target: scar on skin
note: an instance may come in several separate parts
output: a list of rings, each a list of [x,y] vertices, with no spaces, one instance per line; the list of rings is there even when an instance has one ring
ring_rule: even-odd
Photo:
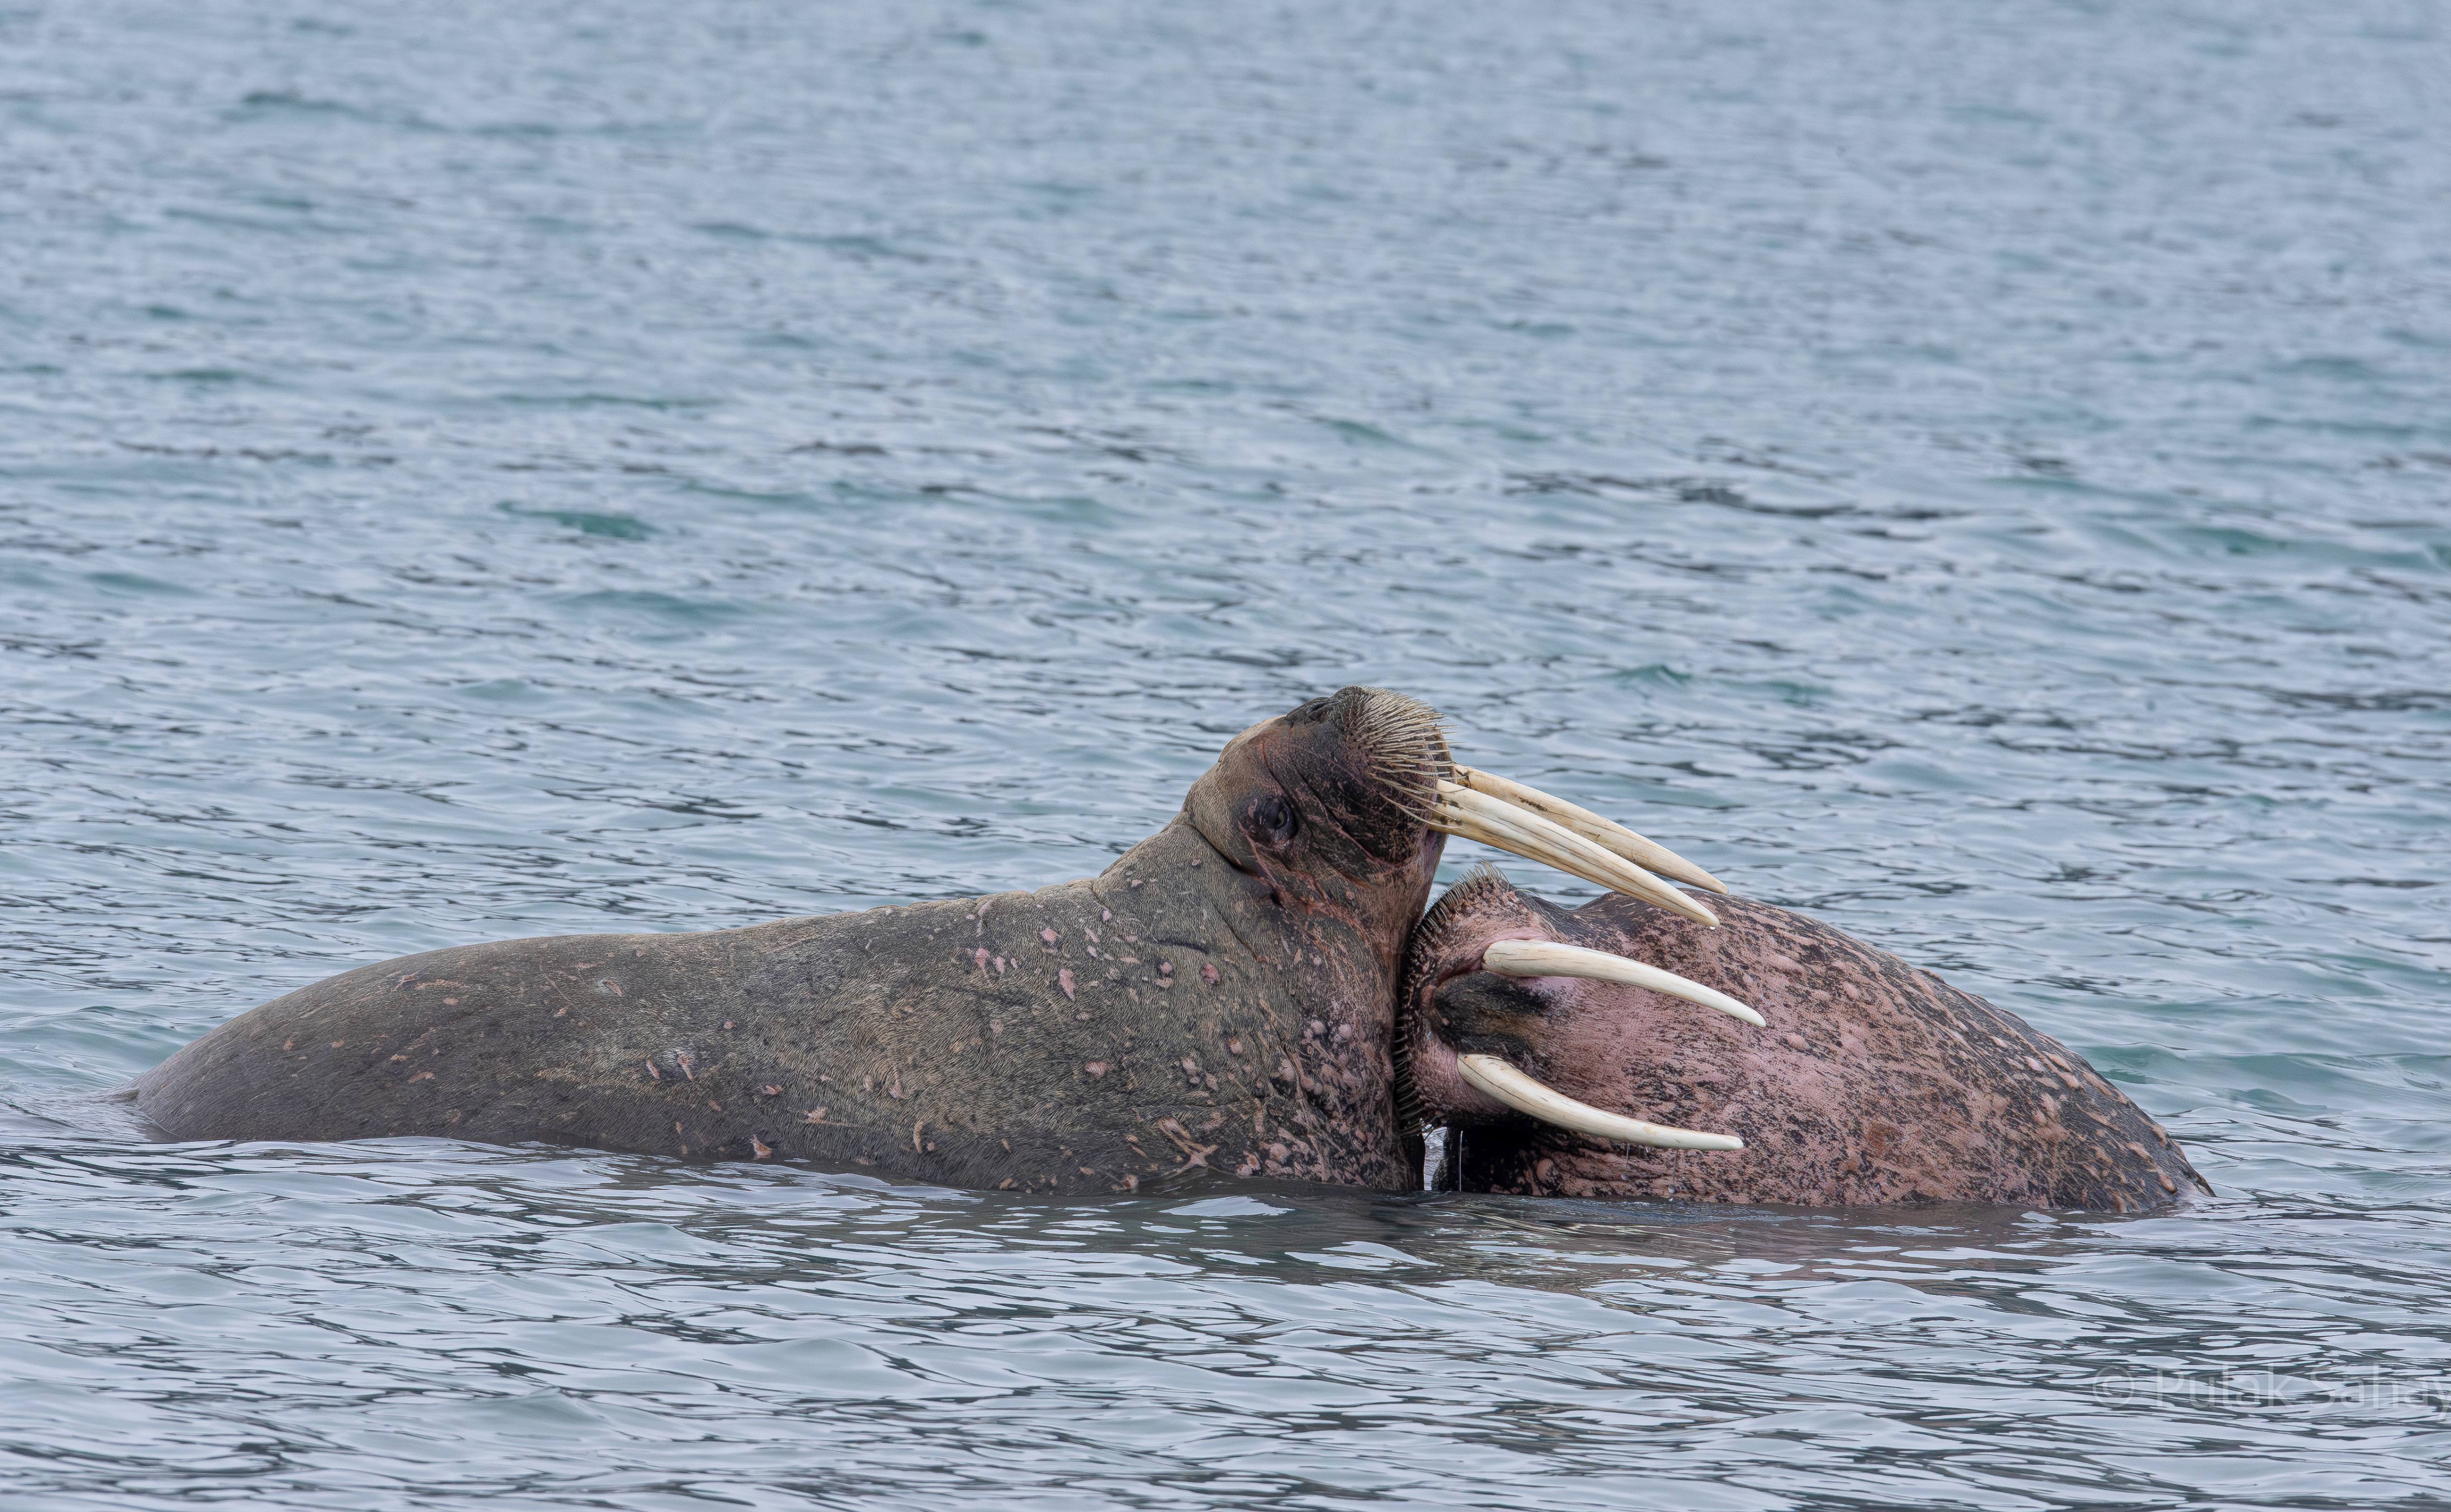
[[[1206,1156],[1216,1150],[1216,1145],[1200,1145],[1189,1138],[1188,1134],[1178,1120],[1168,1117],[1158,1122],[1155,1127],[1172,1142],[1184,1155],[1184,1170],[1195,1167],[1206,1168]]]
[[[652,1080],[660,1080],[660,1076],[651,1058],[642,1057],[642,1061]]]
[[[773,1154],[773,1149],[753,1134],[751,1140],[754,1153],[754,1159],[764,1160]]]
[[[822,1106],[806,1111],[804,1116],[804,1123],[821,1125],[827,1122],[827,1107]]]

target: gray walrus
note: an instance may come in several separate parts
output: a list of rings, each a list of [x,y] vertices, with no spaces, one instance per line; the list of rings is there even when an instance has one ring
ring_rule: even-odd
[[[1350,688],[1244,731],[1192,786],[1180,815],[1097,877],[1025,893],[922,903],[708,933],[556,937],[457,947],[371,965],[304,987],[220,1026],[136,1080],[139,1111],[173,1138],[325,1140],[404,1135],[553,1143],[697,1158],[783,1159],[970,1188],[1113,1192],[1189,1170],[1391,1189],[1419,1188],[1421,1139],[1395,1117],[1390,1052],[1402,946],[1424,905],[1446,833],[1470,835],[1679,907],[1675,889],[1521,805],[1551,801],[1453,766],[1435,713],[1399,693]]]
[[[1951,1200],[2125,1212],[2159,1208],[2206,1185],[2166,1132],[2066,1046],[1974,996],[1803,916],[1747,900],[1714,900],[1720,927],[1709,929],[1621,895],[1569,910],[1519,891],[1484,867],[1448,890],[1415,927],[1400,991],[1397,1055],[1401,1112],[1449,1129],[1441,1188],[1532,1194],[1828,1206]]]

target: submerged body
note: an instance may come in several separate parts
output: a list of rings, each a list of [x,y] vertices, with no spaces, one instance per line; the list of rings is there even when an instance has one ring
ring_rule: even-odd
[[[1422,1146],[1393,1117],[1389,1048],[1401,947],[1427,897],[1442,840],[1423,820],[1447,762],[1435,714],[1401,694],[1350,688],[1243,732],[1189,791],[1181,815],[1096,878],[1031,891],[700,934],[549,938],[459,947],[363,968],[301,989],[221,1026],[137,1080],[140,1112],[175,1138],[326,1140],[421,1134],[500,1142],[541,1141],[696,1158],[784,1159],[974,1188],[1108,1192],[1191,1171],[1399,1189],[1417,1184]]]
[[[1412,1098],[1422,1115],[1453,1131],[1442,1187],[1534,1194],[1825,1206],[1954,1200],[2119,1212],[2158,1207],[2206,1187],[2165,1131],[2066,1046],[1974,996],[1799,914],[1736,899],[1713,900],[1722,927],[1708,930],[1627,898],[1608,897],[1570,911],[1518,892],[1491,872],[1466,881],[1441,899],[1415,932],[1400,1010]],[[1612,1114],[1735,1136],[1740,1151],[1646,1148],[1534,1121],[1495,1100],[1464,1074],[1474,1054],[1497,1056],[1578,1102]],[[1759,1028],[1635,985],[1580,977],[1503,975],[1485,966],[1501,940],[1550,940],[1651,964],[1743,1000],[1767,1021]]]
[[[1386,1111],[1385,1023],[1394,956],[1333,915],[1287,914],[1179,820],[1097,878],[1029,892],[796,920],[715,933],[560,937],[455,947],[367,967],[305,987],[224,1025],[138,1081],[140,1109],[176,1137],[320,1140],[425,1134],[495,1142],[541,1141],[695,1158],[785,1159],[964,1187],[1110,1192],[1186,1170],[1290,1176],[1385,1188],[1408,1184],[1410,1161]]]
[[[2118,1209],[2151,1206],[2200,1181],[2164,1133],[2071,1054],[2013,1018],[1798,915],[1722,898],[1718,913],[1662,879],[1725,892],[1705,871],[1594,813],[1451,760],[1433,712],[1384,689],[1347,688],[1237,735],[1188,793],[1181,815],[1098,877],[1038,890],[698,934],[560,937],[457,947],[363,968],[305,987],[224,1024],[137,1080],[139,1110],[174,1138],[325,1140],[410,1135],[573,1145],[693,1158],[780,1159],[964,1187],[1106,1193],[1192,1172],[1401,1190],[1421,1184],[1423,1117],[1460,1131],[1449,1184],[1539,1194],[1834,1204],[1951,1199]],[[1477,838],[1619,891],[1571,913],[1478,875],[1422,913],[1445,833]]]

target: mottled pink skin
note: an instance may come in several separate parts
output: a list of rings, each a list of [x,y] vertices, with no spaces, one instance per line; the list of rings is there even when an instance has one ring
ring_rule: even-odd
[[[1453,1158],[1461,1189],[1553,1195],[1827,1206],[1957,1200],[2126,1212],[2164,1206],[2205,1185],[2165,1132],[2065,1046],[1971,995],[1802,916],[1738,898],[1709,900],[1723,926],[1713,930],[1618,895],[1566,912],[1484,874],[1454,888],[1416,928],[1402,990],[1412,1092],[1422,1116],[1461,1130]],[[1619,1145],[1528,1120],[1461,1080],[1459,1052],[1497,1053],[1563,1093],[1601,1109],[1661,1123],[1738,1135],[1742,1152],[1669,1151]],[[1498,939],[1550,939],[1639,960],[1732,995],[1764,1015],[1766,1029],[1650,991],[1577,979],[1503,979],[1480,972],[1480,952]]]

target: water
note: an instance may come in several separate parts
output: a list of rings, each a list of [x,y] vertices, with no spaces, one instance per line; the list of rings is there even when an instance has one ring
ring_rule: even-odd
[[[2444,1000],[2451,977],[2451,30],[2434,7],[898,5],[338,6],[329,0],[23,1],[0,17],[0,1497],[12,1507],[1973,1507],[2451,1505]],[[1730,880],[1940,970],[2075,1045],[2185,1141],[2221,1197],[2143,1220],[1954,1210],[1820,1213],[1294,1192],[1059,1206],[795,1173],[421,1143],[308,1148],[146,1145],[101,1095],[230,1014],[352,964],[456,942],[558,931],[701,928],[1081,876],[1161,824],[1226,733],[1352,681],[1400,687],[1445,708],[1466,757],[1620,816]]]

